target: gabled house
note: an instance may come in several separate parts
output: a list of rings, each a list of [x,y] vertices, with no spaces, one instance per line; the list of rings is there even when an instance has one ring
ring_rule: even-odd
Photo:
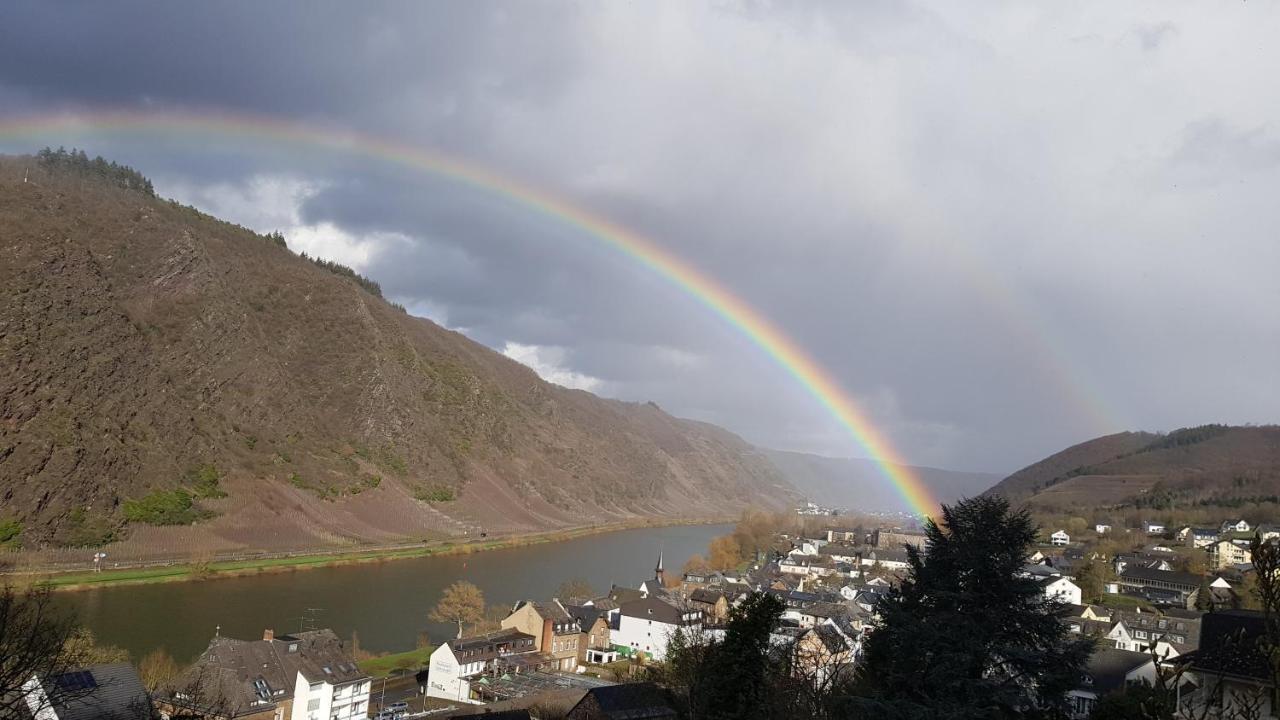
[[[699,631],[702,626],[702,613],[694,609],[681,607],[660,598],[649,597],[625,603],[619,607],[618,627],[611,632],[612,643],[630,648],[633,652],[642,652],[659,661],[664,659],[667,646],[675,631]]]
[[[605,664],[617,660],[618,654],[612,646],[608,612],[590,605],[565,605],[566,610],[579,626],[578,664]]]
[[[326,629],[279,636],[267,629],[261,641],[248,641],[216,636],[205,651],[179,680],[171,694],[157,699],[157,705],[167,714],[196,713],[204,717],[225,720],[309,720],[323,716],[327,720],[352,720],[367,716],[371,683],[370,677],[359,670],[354,659],[334,633]]]
[[[725,594],[717,590],[705,589],[695,589],[689,596],[689,606],[701,611],[709,623],[716,624],[724,622],[728,617],[730,606]]]
[[[1216,717],[1232,717],[1232,711],[1242,711],[1239,716],[1271,718],[1277,709],[1271,703],[1274,690],[1272,670],[1266,646],[1266,618],[1261,612],[1245,610],[1225,610],[1204,615],[1199,649],[1187,657],[1188,674],[1200,687],[1191,694],[1183,693],[1182,700],[1188,711],[1186,717],[1203,717],[1206,704],[1217,711]]]
[[[906,550],[889,548],[877,548],[863,556],[861,561],[863,567],[873,567],[877,565],[886,570],[904,570],[910,567]]]
[[[1205,548],[1218,542],[1220,537],[1220,533],[1218,529],[1212,528],[1191,528],[1187,534],[1184,541],[1188,547],[1197,548]]]
[[[1091,656],[1078,686],[1068,693],[1068,711],[1071,718],[1076,719],[1088,718],[1101,697],[1113,691],[1145,683],[1154,684],[1156,679],[1156,667],[1150,656],[1144,653],[1113,649],[1102,649],[1094,652]]]
[[[1064,603],[1079,605],[1082,599],[1082,590],[1069,577],[1059,575],[1046,577],[1038,579],[1037,583],[1045,597],[1057,600]]]
[[[1050,535],[1050,543],[1055,546],[1067,546],[1070,542],[1070,535],[1064,530],[1058,530]]]
[[[1250,531],[1252,527],[1245,519],[1231,519],[1223,522],[1220,528],[1222,533],[1233,532],[1246,533]]]
[[[554,669],[569,672],[576,671],[579,654],[581,628],[577,620],[571,616],[557,598],[549,602],[522,601],[516,604],[510,615],[501,621],[501,628],[517,630],[534,637],[536,651],[550,656]]]
[[[851,669],[861,646],[856,639],[846,634],[835,622],[824,622],[804,630],[796,639],[792,648],[793,670],[799,677],[808,679],[818,686],[824,685],[833,674]]]
[[[1173,658],[1193,651],[1198,647],[1202,614],[1195,611],[1172,609],[1161,612],[1145,612],[1140,610],[1117,610],[1113,612],[1114,625],[1104,637],[1118,649],[1149,653],[1153,651],[1161,658]]]
[[[93,665],[46,677],[35,676],[23,685],[22,691],[27,710],[34,720],[152,720],[155,716],[151,700],[132,665],[125,663]]]

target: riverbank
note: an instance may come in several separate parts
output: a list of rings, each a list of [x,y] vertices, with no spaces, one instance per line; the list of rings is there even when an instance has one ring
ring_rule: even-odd
[[[646,519],[569,529],[464,541],[440,541],[374,549],[356,547],[348,550],[330,549],[283,555],[250,557],[203,563],[171,563],[96,571],[41,572],[37,570],[18,573],[0,574],[0,581],[12,581],[21,586],[45,585],[56,591],[67,592],[114,586],[200,581],[368,563],[377,563],[416,558],[465,554],[571,540],[587,536],[633,529],[717,524],[732,521],[726,517],[688,520],[665,520]]]

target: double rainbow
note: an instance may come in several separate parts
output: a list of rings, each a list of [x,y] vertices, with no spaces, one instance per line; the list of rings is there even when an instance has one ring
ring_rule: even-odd
[[[307,126],[276,118],[224,113],[145,113],[110,111],[79,115],[52,115],[0,120],[0,140],[46,139],[78,132],[142,134],[180,133],[184,135],[245,137],[361,155],[446,178],[485,192],[496,194],[530,211],[578,229],[670,282],[734,327],[790,375],[838,421],[917,515],[934,516],[939,505],[929,489],[903,462],[889,442],[854,401],[820,365],[774,324],[722,285],[649,239],[550,195],[476,165],[443,154],[350,131]]]

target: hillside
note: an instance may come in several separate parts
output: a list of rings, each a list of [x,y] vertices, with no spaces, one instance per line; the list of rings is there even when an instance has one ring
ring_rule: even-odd
[[[669,416],[655,406],[607,400],[546,383],[525,366],[383,301],[376,285],[340,267],[323,265],[292,253],[279,236],[263,236],[153,196],[126,173],[42,168],[33,158],[0,158],[0,296],[0,351],[7,367],[0,380],[0,522],[18,520],[24,548],[82,546],[113,540],[112,558],[307,547],[449,536],[475,530],[511,532],[588,525],[635,518],[725,517],[747,506],[782,507],[793,492],[765,456],[726,430]]]
[[[880,469],[871,460],[851,458],[834,458],[802,453],[770,450],[766,453],[788,480],[808,498],[818,503],[865,511],[906,511],[911,510],[898,493],[886,483]],[[906,466],[909,471],[921,479],[939,500],[947,502],[979,494],[1000,480],[998,475],[986,473],[970,473],[926,467]]]
[[[1164,509],[1198,507],[1232,507],[1273,500],[1280,494],[1280,426],[1240,427],[1209,425],[1161,434],[1130,432],[1101,437],[1072,447],[1010,475],[990,490],[1040,510],[1063,511],[1075,508],[1130,507]]]

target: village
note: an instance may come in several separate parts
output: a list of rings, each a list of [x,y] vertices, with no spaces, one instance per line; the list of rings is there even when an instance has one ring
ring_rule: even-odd
[[[362,670],[350,644],[327,628],[280,635],[266,628],[260,638],[214,637],[202,655],[162,692],[144,688],[132,666],[123,663],[86,667],[53,679],[34,678],[28,687],[33,708],[49,683],[73,682],[87,689],[112,687],[99,701],[146,709],[145,714],[118,713],[118,717],[205,718],[260,720],[335,720],[483,716],[491,718],[675,718],[678,713],[647,671],[664,664],[670,643],[722,639],[735,609],[756,593],[775,597],[785,609],[769,636],[772,647],[793,657],[793,671],[815,684],[855,671],[878,620],[877,604],[911,568],[911,553],[925,550],[928,536],[917,527],[877,526],[817,513],[810,506],[797,511],[800,531],[773,529],[737,568],[713,569],[716,558],[693,557],[678,574],[669,572],[660,552],[650,576],[597,596],[532,598],[516,602],[494,628],[464,633],[479,618],[457,598],[442,598],[443,613],[456,615],[458,634],[435,647],[425,664],[377,678]],[[1222,673],[1216,648],[1227,638],[1257,632],[1262,615],[1253,610],[1250,542],[1280,539],[1280,528],[1233,517],[1212,528],[1167,528],[1153,521],[1128,530],[1099,523],[1085,539],[1056,528],[1046,533],[1019,573],[1057,603],[1061,622],[1073,634],[1094,638],[1098,646],[1069,701],[1072,718],[1088,718],[1103,695],[1150,682],[1174,668],[1190,700],[1211,675],[1240,693],[1267,685],[1269,676],[1255,669]],[[81,716],[48,707],[35,715],[40,720],[72,720]],[[1125,552],[1103,552],[1121,545]]]

